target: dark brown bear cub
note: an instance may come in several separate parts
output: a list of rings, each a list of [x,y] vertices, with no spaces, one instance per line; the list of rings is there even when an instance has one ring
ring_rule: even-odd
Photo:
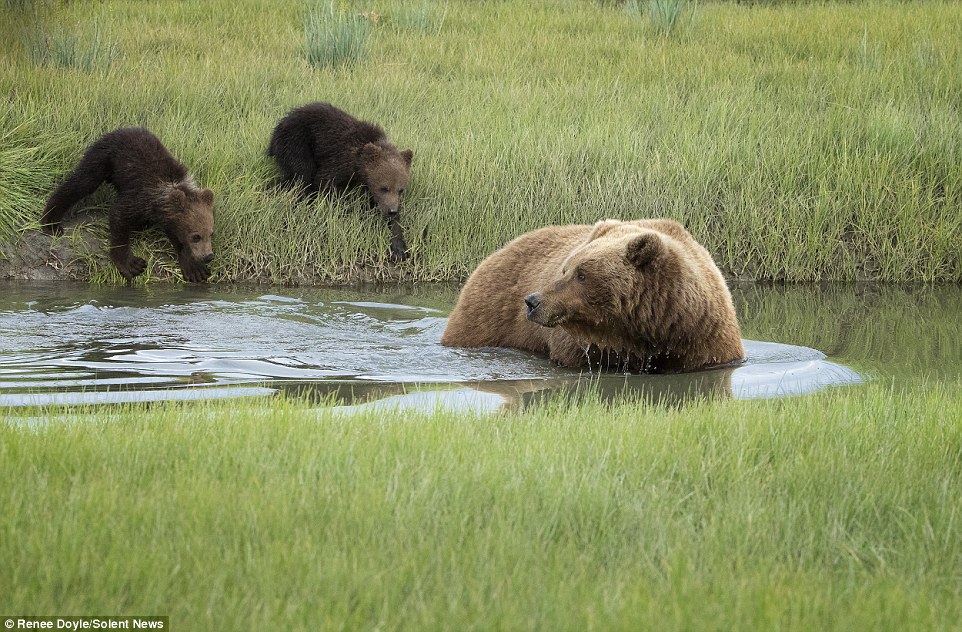
[[[387,223],[391,233],[390,252],[393,260],[401,261],[407,258],[408,250],[399,220],[399,209],[401,198],[408,183],[413,154],[411,150],[399,151],[389,140],[384,130],[375,124],[362,121],[327,103],[311,103],[293,110],[278,123],[273,132],[267,154],[275,159],[282,173],[282,183],[297,188],[308,198],[320,193],[339,192],[362,186],[368,191],[372,208],[377,208]]]
[[[70,207],[94,191],[103,183],[112,183],[117,195],[108,212],[110,238],[109,245],[110,258],[128,282],[146,270],[146,261],[131,254],[130,240],[133,233],[153,225],[160,227],[171,241],[185,279],[192,282],[202,282],[210,276],[207,264],[212,260],[213,194],[211,190],[199,188],[184,165],[177,161],[156,136],[144,128],[122,128],[103,135],[89,147],[74,171],[68,175],[48,200],[41,222],[43,231],[49,234],[59,234],[62,230],[60,223]]]

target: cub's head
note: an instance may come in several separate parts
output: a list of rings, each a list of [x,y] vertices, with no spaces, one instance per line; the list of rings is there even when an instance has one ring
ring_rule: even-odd
[[[372,204],[377,208],[385,219],[390,221],[397,218],[402,197],[409,181],[413,152],[409,150],[399,151],[392,146],[368,143],[358,151],[358,171],[369,192]]]
[[[525,298],[528,320],[546,327],[563,326],[567,329],[583,333],[606,332],[633,320],[637,311],[646,309],[645,300],[673,277],[677,262],[667,236],[657,230],[614,220],[606,220],[596,224],[586,240],[573,250],[547,284]]]
[[[176,239],[180,246],[182,253],[186,253],[190,259],[198,263],[208,264],[213,258],[212,238],[214,225],[213,192],[209,189],[201,189],[190,183],[181,183],[170,188],[165,211],[167,231],[172,240]]]

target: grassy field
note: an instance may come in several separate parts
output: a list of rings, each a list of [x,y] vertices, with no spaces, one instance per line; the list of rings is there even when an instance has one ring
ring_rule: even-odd
[[[700,403],[673,409],[628,402],[608,406],[591,399],[484,418],[438,413],[346,417],[293,400],[201,405],[163,405],[104,413],[94,420],[26,427],[0,423],[0,566],[0,608],[6,613],[163,614],[176,630],[456,629],[461,630],[952,630],[962,618],[962,495],[962,384],[934,384],[902,391],[877,382],[864,388],[784,400]]]
[[[645,10],[586,0],[514,1],[238,2],[7,2],[0,6],[4,28],[0,56],[0,242],[35,227],[46,195],[96,136],[121,125],[146,125],[218,195],[216,279],[291,282],[342,282],[363,279],[436,280],[462,278],[487,254],[524,230],[552,223],[589,222],[608,217],[670,216],[684,222],[726,271],[741,277],[793,280],[961,281],[962,271],[962,4],[955,2],[878,2],[761,7],[723,3],[700,3],[692,20],[664,37]],[[385,126],[399,146],[415,151],[414,175],[403,219],[415,256],[399,268],[387,263],[387,231],[354,200],[300,207],[268,186],[276,171],[264,154],[270,130],[290,107],[323,99]],[[353,64],[325,65],[324,27],[331,13],[338,19],[365,22]],[[105,260],[86,254],[82,275],[97,280],[119,280]],[[153,237],[139,245],[156,264],[153,277],[164,277],[164,241]],[[110,197],[99,194],[90,204],[103,207]]]
[[[962,3],[880,2],[775,6],[704,3],[666,37],[641,3],[574,0],[231,2],[5,0],[0,5],[0,245],[35,229],[45,198],[95,137],[121,125],[149,126],[218,195],[215,279],[295,283],[461,279],[487,254],[524,230],[552,223],[668,215],[685,223],[732,275],[761,279],[962,282]],[[958,356],[958,319],[927,319],[933,301],[951,301],[934,288],[918,288],[916,301],[864,300],[844,304],[792,287],[745,295],[746,337],[776,340],[792,313],[811,314],[792,336],[873,367],[883,359],[917,377],[783,400],[694,402],[677,408],[583,397],[480,418],[447,412],[339,415],[328,407],[286,398],[71,411],[15,411],[20,418],[53,417],[49,423],[0,422],[0,614],[169,614],[172,629],[949,630],[962,621],[962,390],[956,373],[931,359]],[[288,109],[311,100],[326,100],[385,126],[400,147],[415,150],[414,176],[403,218],[415,256],[396,268],[387,262],[387,233],[356,198],[303,206],[268,185],[277,174],[264,153],[272,127]],[[82,277],[111,283],[120,280],[102,253],[71,234]],[[163,239],[149,234],[137,246],[153,265],[148,281],[177,277]],[[916,346],[913,323],[925,321],[938,331],[936,350]],[[109,204],[110,194],[98,193],[87,205],[96,211]],[[104,235],[102,219],[82,232]]]

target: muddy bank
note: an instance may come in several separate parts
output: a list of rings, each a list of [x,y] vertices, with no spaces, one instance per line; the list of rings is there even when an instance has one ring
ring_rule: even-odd
[[[53,238],[35,229],[26,230],[12,242],[0,242],[0,280],[68,281],[103,282],[122,285],[123,280],[110,261],[107,252],[108,235],[106,220],[101,216],[83,214],[69,218],[64,224],[64,235]],[[259,274],[252,272],[242,277],[228,278],[216,270],[216,251],[214,273],[209,282],[240,282],[277,284],[287,286],[354,285],[413,282],[412,267],[406,264],[377,266],[361,263],[338,270],[333,274],[312,274],[310,270],[300,274],[273,274],[268,269]],[[169,243],[163,234],[155,230],[149,230],[134,239],[134,252],[148,261],[147,273],[137,278],[137,282],[150,281],[182,281],[178,265]]]
[[[14,242],[0,244],[0,279],[33,280],[86,280],[90,278],[92,258],[99,256],[106,261],[103,241],[90,231],[80,231],[57,238],[52,238],[36,230],[27,230]]]
[[[13,241],[0,243],[0,279],[17,280],[33,280],[122,281],[109,259],[107,250],[108,236],[107,222],[102,212],[94,211],[75,213],[63,222],[64,233],[56,237],[49,236],[36,229],[25,230]],[[148,278],[153,280],[174,278],[172,271],[177,265],[172,252],[161,250],[149,241],[156,240],[157,244],[166,244],[166,240],[159,232],[155,235],[150,231],[143,233],[147,239],[139,238],[134,241],[135,253],[148,259]],[[143,243],[139,249],[137,243]]]

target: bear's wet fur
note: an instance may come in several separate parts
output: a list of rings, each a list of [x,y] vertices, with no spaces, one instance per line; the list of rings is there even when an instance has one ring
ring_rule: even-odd
[[[279,122],[273,131],[267,154],[274,158],[281,171],[281,184],[298,190],[306,198],[331,192],[340,193],[359,187],[366,187],[372,208],[377,208],[388,225],[391,234],[390,251],[393,261],[407,259],[408,251],[399,219],[399,208],[404,191],[408,184],[413,154],[411,150],[398,151],[380,126],[360,120],[328,103],[315,102],[294,109]]]
[[[561,365],[572,367],[595,367],[654,373],[684,372],[735,364],[745,360],[740,331],[728,286],[708,252],[679,223],[665,218],[631,221],[605,220],[593,225],[550,226],[520,236],[484,260],[466,281],[441,340],[443,345],[458,347],[510,347],[546,355]]]
[[[147,262],[131,253],[130,242],[133,233],[151,226],[158,226],[171,241],[185,279],[192,282],[202,282],[210,276],[208,265],[213,257],[212,243],[213,223],[213,192],[197,185],[184,165],[174,157],[154,134],[144,128],[121,128],[108,133],[98,139],[88,148],[75,169],[61,183],[48,200],[41,220],[42,230],[49,235],[61,234],[63,217],[72,206],[95,191],[102,183],[110,183],[116,191],[116,196],[108,211],[110,258],[128,282],[145,271]]]

